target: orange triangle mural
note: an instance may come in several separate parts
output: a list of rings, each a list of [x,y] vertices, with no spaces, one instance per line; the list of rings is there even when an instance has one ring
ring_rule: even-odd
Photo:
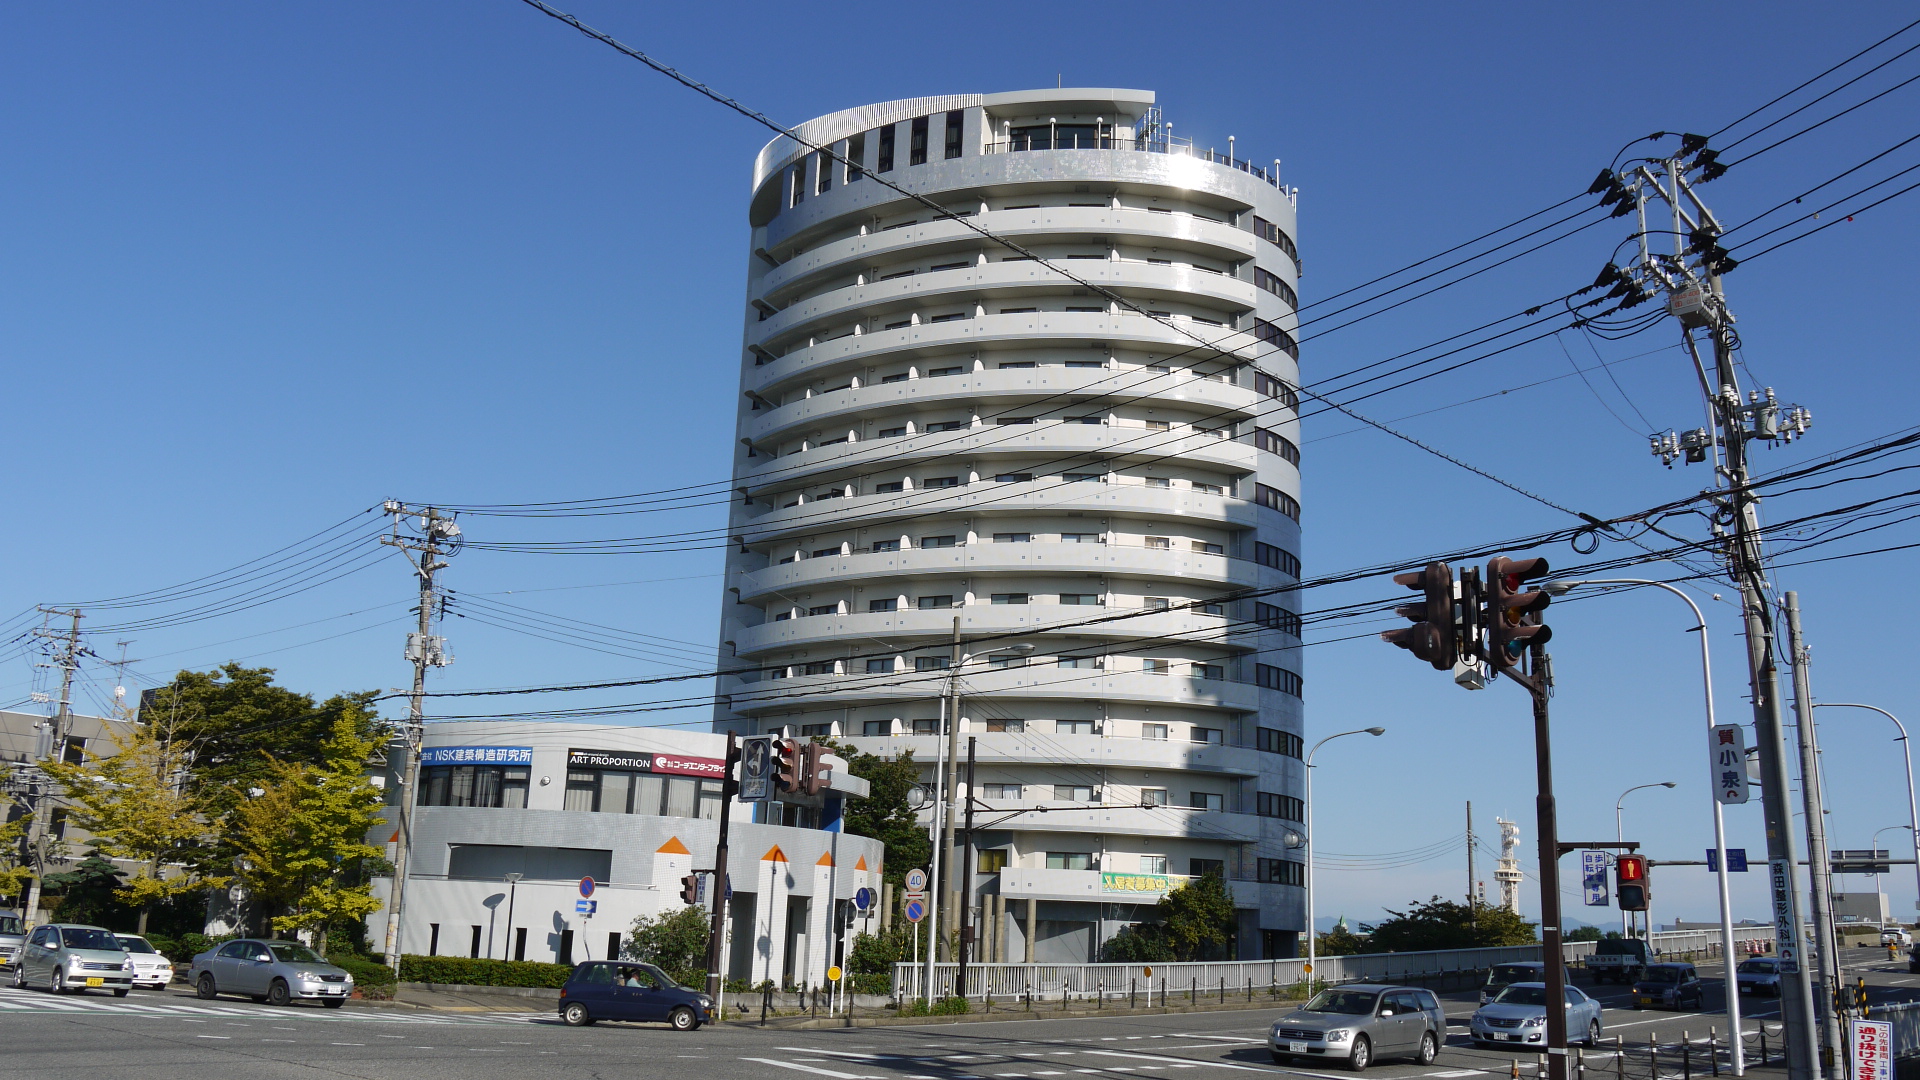
[[[774,845],[767,853],[763,855],[760,861],[769,861],[781,863],[785,863],[790,861],[787,855],[782,851],[778,845]]]
[[[400,838],[400,831],[397,829],[388,842],[393,843],[397,843]]]
[[[830,852],[823,854],[816,864],[818,866],[833,867],[835,864]]]
[[[689,849],[676,837],[671,837],[668,841],[656,850],[658,854],[690,854]]]
[[[855,866],[855,871],[866,871],[868,868],[863,855],[857,858]]]

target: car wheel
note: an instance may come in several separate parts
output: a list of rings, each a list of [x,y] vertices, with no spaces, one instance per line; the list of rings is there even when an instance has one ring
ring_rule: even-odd
[[[326,1008],[335,1009],[343,1007],[345,1000],[340,998],[324,999],[323,1004]]]
[[[55,967],[49,978],[49,990],[55,994],[65,994],[69,992],[66,985],[64,972]]]
[[[218,991],[214,977],[209,973],[202,973],[196,985],[196,994],[199,999],[210,1000],[216,997]]]
[[[562,1020],[570,1026],[584,1026],[593,1022],[585,1005],[578,1002],[570,1002],[562,1011]]]
[[[1371,1065],[1371,1050],[1370,1043],[1366,1036],[1360,1035],[1355,1038],[1354,1044],[1346,1064],[1348,1069],[1353,1072],[1362,1072]]]
[[[271,985],[266,999],[269,1004],[278,1007],[288,1005],[290,1000],[290,991],[286,981],[276,978]]]
[[[1416,1063],[1422,1066],[1431,1065],[1437,1057],[1438,1047],[1436,1036],[1431,1032],[1423,1034],[1416,1058]]]
[[[15,967],[12,985],[14,989],[23,990],[28,988],[23,965],[16,965]]]
[[[1589,1047],[1598,1047],[1602,1034],[1602,1030],[1600,1022],[1597,1018],[1590,1022],[1586,1042]]]
[[[695,1029],[698,1025],[698,1019],[696,1013],[690,1008],[683,1005],[672,1010],[669,1016],[669,1022],[674,1030],[687,1031]]]

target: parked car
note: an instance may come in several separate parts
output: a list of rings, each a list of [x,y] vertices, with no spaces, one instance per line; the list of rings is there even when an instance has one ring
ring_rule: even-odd
[[[1547,991],[1543,981],[1516,983],[1503,988],[1492,1001],[1481,1006],[1471,1017],[1468,1029],[1476,1045],[1513,1044],[1544,1049],[1546,1041]],[[1597,1045],[1602,1033],[1602,1006],[1598,1001],[1575,987],[1565,986],[1564,993],[1567,1032],[1570,1040]]]
[[[1301,1008],[1274,1022],[1269,1031],[1270,1052],[1275,1063],[1285,1063],[1294,1058],[1342,1059],[1347,1068],[1358,1073],[1381,1057],[1406,1056],[1423,1066],[1432,1064],[1445,1039],[1447,1018],[1432,991],[1410,987],[1351,984],[1323,990]]]
[[[173,963],[144,938],[137,935],[115,935],[117,941],[126,952],[133,964],[133,986],[164,990],[172,981],[174,976]]]
[[[1525,982],[1540,982],[1544,980],[1545,965],[1541,962],[1518,962],[1494,965],[1490,968],[1480,993],[1480,1003],[1485,1004],[1494,999],[1501,991],[1514,984]]]
[[[351,974],[324,961],[300,943],[284,940],[237,939],[193,957],[187,977],[201,999],[211,999],[220,994],[243,995],[275,1005],[285,1005],[294,1000],[317,1000],[330,1009],[342,1006],[354,987]]]
[[[17,962],[19,953],[24,943],[24,936],[21,917],[10,913],[0,912],[0,966],[9,966]]]
[[[54,993],[84,992],[89,989],[106,989],[123,998],[130,992],[133,976],[133,964],[112,933],[100,927],[71,924],[49,924],[38,927],[27,937],[14,971],[13,987],[23,990],[39,983]]]
[[[1903,948],[1911,946],[1913,942],[1912,935],[1906,928],[1898,927],[1887,927],[1882,930],[1881,937],[1882,946],[1895,946]]]
[[[1920,946],[1916,946],[1909,950],[1908,959],[1909,973],[1920,974]]]
[[[1703,1007],[1704,988],[1692,963],[1661,963],[1647,967],[1640,980],[1633,985],[1631,993],[1635,1008],[1660,1007],[1679,1009]]]
[[[1635,982],[1652,961],[1650,948],[1645,941],[1620,938],[1608,938],[1596,943],[1594,952],[1587,957],[1586,966],[1596,983],[1611,981],[1619,983]]]
[[[668,1022],[675,1030],[693,1030],[712,1020],[713,1001],[705,993],[680,985],[658,967],[643,963],[608,961],[590,961],[577,964],[561,991],[558,1010],[563,1022],[574,1027],[588,1025],[604,1020]]]
[[[1774,958],[1756,958],[1743,961],[1736,967],[1736,984],[1739,993],[1759,995],[1780,996],[1780,980],[1779,961]]]

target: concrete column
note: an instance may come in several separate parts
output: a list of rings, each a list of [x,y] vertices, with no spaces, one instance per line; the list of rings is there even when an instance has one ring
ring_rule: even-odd
[[[822,854],[815,867],[813,878],[812,901],[807,929],[809,945],[807,956],[807,969],[803,977],[809,985],[820,986],[826,984],[826,972],[833,949],[831,912],[836,894],[833,880],[836,870],[831,851]]]
[[[882,883],[880,890],[881,898],[880,921],[880,930],[883,935],[890,931],[894,912],[895,901],[894,886],[890,883]]]
[[[1029,897],[1026,901],[1025,917],[1024,963],[1035,963],[1035,941],[1037,933],[1037,900]]]
[[[792,890],[787,880],[789,876],[789,859],[777,844],[761,857],[756,886],[760,902],[759,909],[756,913],[754,950],[751,968],[754,983],[771,980],[778,984],[783,955],[787,916],[787,902]]]

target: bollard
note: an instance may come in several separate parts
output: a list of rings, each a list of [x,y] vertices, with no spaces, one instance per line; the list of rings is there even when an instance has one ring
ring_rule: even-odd
[[[1520,1065],[1518,1059],[1513,1059],[1510,1068],[1510,1080],[1519,1080],[1520,1074]]]
[[[1130,978],[1129,995],[1129,1008],[1132,1009],[1136,1007],[1137,1001],[1137,978]]]
[[[1659,1043],[1657,1032],[1651,1032],[1649,1045],[1650,1065],[1650,1076],[1655,1080],[1659,1079],[1658,1057]]]
[[[1759,1024],[1760,1030],[1760,1063],[1763,1067],[1768,1062],[1768,1050],[1766,1026],[1763,1020]]]
[[[1063,1012],[1068,1011],[1069,1007],[1069,987],[1063,982],[1063,1004],[1062,1006]]]
[[[1576,1049],[1575,1054],[1575,1065],[1574,1072],[1575,1080],[1584,1080],[1585,1065],[1584,1062],[1584,1049]]]
[[[1197,976],[1190,978],[1190,996],[1189,1001],[1190,1007],[1197,1004]]]
[[[1097,982],[1097,990],[1096,1009],[1104,1009],[1104,981]]]
[[[1027,1011],[1032,1011],[1033,1005],[1033,987],[1031,983],[1027,983],[1025,998]]]
[[[1246,982],[1246,999],[1250,1004],[1253,1000],[1253,980],[1249,977]]]
[[[1691,1048],[1689,1033],[1684,1028],[1681,1043],[1682,1047],[1683,1063],[1682,1075],[1684,1080],[1691,1080]]]
[[[771,1006],[771,1001],[772,989],[770,983],[763,988],[763,1000],[761,1021],[764,1024],[767,1019]]]
[[[1717,1026],[1710,1025],[1708,1042],[1712,1076],[1719,1077],[1717,1035]]]
[[[1616,1051],[1614,1057],[1616,1065],[1616,1080],[1625,1080],[1623,1036],[1616,1036]]]
[[[1225,1005],[1225,980],[1223,976],[1220,980],[1219,991],[1219,1004]]]
[[[1161,981],[1161,1001],[1163,1009],[1168,1007],[1167,989],[1167,979],[1163,977]]]

